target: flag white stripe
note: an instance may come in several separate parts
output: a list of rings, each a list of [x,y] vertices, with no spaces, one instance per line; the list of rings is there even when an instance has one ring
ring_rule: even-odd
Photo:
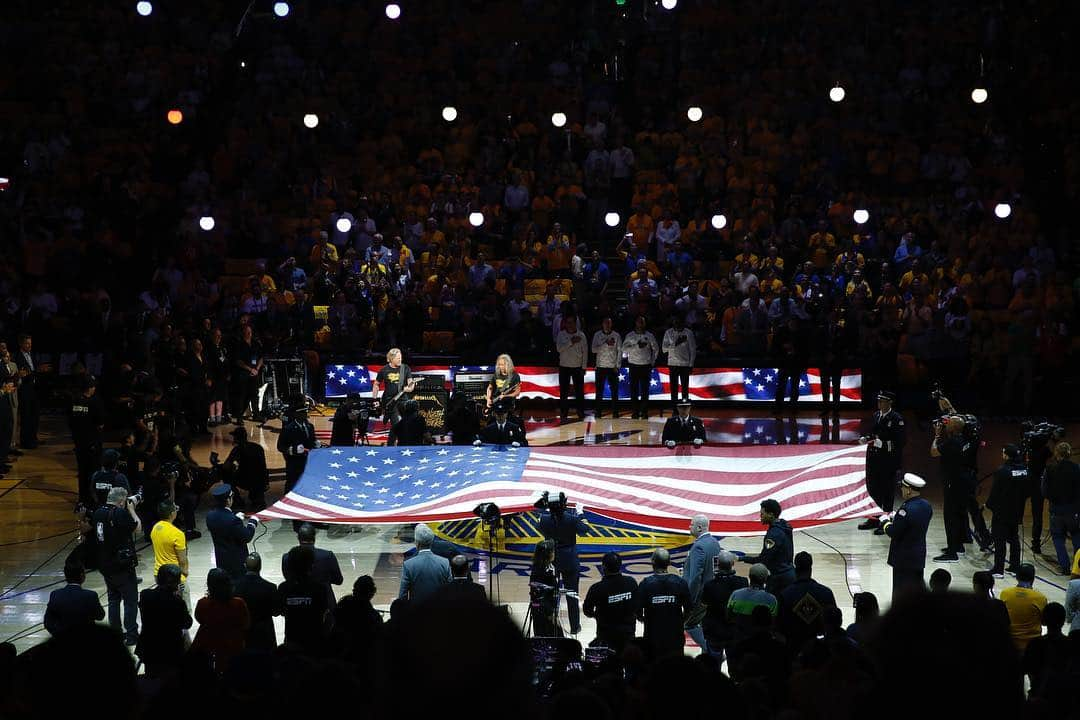
[[[691,454],[678,454],[673,451],[660,450],[663,454],[630,453],[620,457],[607,457],[599,455],[577,455],[566,453],[551,453],[536,449],[531,450],[529,461],[573,462],[588,467],[651,469],[679,468],[689,466],[703,472],[749,474],[764,472],[780,472],[801,470],[846,455],[865,456],[865,448],[854,446],[829,451],[781,456],[741,457],[727,448],[710,448],[695,451]]]

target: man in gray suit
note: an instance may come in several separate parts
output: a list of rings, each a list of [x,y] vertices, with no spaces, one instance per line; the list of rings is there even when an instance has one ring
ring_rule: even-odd
[[[706,644],[703,630],[701,625],[706,609],[702,601],[702,591],[705,584],[714,578],[715,560],[721,550],[719,543],[709,532],[709,518],[702,514],[697,514],[691,520],[689,532],[695,538],[683,570],[683,577],[689,586],[692,609],[685,622],[686,631],[697,643],[702,653],[706,652]]]
[[[451,582],[450,564],[447,559],[434,554],[431,549],[435,538],[434,533],[426,524],[420,523],[415,526],[414,537],[418,553],[404,563],[398,598],[407,598],[415,604],[423,600]]]

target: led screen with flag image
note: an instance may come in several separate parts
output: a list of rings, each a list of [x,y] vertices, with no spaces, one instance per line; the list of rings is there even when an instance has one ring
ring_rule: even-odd
[[[721,401],[734,402],[764,402],[773,400],[778,380],[777,368],[714,368],[702,367],[691,370],[689,386],[690,399],[697,402]],[[378,368],[364,365],[329,365],[324,371],[324,389],[326,398],[343,397],[353,392],[369,394]],[[527,399],[559,399],[558,368],[545,366],[516,366],[522,380],[520,397]],[[493,366],[437,365],[411,366],[413,374],[440,376],[449,382],[456,374],[479,374],[492,372]],[[822,401],[820,371],[816,368],[809,368],[799,377],[799,398],[809,402]],[[862,400],[861,373],[856,370],[845,370],[840,379],[841,403],[857,403]],[[652,368],[650,382],[650,400],[670,401],[669,371],[664,365]],[[619,375],[619,397],[625,401],[630,399],[629,370],[623,367]],[[594,371],[590,369],[585,374],[584,393],[591,398],[595,395]],[[610,397],[610,391],[605,390],[605,397]]]
[[[686,532],[688,518],[700,512],[711,518],[713,531],[725,535],[751,535],[763,532],[758,515],[761,500],[772,497],[784,506],[784,517],[797,529],[875,515],[879,512],[865,490],[865,448],[847,445],[754,445],[729,447],[676,448],[628,446],[588,446],[515,448],[443,446],[325,448],[311,452],[306,470],[293,491],[261,513],[260,517],[333,523],[375,524],[434,523],[472,518],[474,508],[483,501],[497,504],[505,514],[530,511],[542,490],[563,490],[572,502],[611,520],[664,532]]]

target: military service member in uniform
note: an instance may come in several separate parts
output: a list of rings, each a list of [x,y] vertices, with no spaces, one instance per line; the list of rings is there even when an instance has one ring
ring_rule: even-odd
[[[676,404],[677,412],[666,421],[663,431],[662,440],[666,447],[672,448],[679,444],[686,444],[691,443],[696,446],[701,446],[706,438],[706,432],[702,420],[690,415],[691,403],[687,401],[683,401]]]
[[[285,493],[290,492],[298,481],[306,466],[309,451],[317,447],[314,428],[307,418],[307,409],[302,400],[296,402],[290,411],[277,441],[277,449],[285,458]]]
[[[790,525],[780,517],[782,510],[780,503],[774,499],[769,498],[760,503],[760,522],[768,526],[761,553],[755,556],[745,555],[741,562],[752,564],[764,564],[770,572],[765,590],[776,596],[796,579],[793,563],[793,531]]]
[[[222,483],[212,488],[211,493],[215,506],[206,515],[206,525],[211,534],[213,542],[216,567],[225,571],[235,581],[242,577],[246,571],[245,563],[248,556],[247,543],[252,540],[258,520],[252,517],[245,519],[242,513],[237,513],[232,510],[233,496],[233,488],[227,483]]]
[[[505,445],[516,447],[528,445],[524,429],[509,417],[509,403],[504,400],[496,403],[493,407],[494,418],[481,432],[474,444]]]
[[[887,563],[893,568],[893,602],[906,593],[925,590],[924,571],[926,559],[926,536],[932,513],[931,505],[920,495],[926,484],[925,479],[907,472],[901,482],[902,503],[897,512],[882,516],[882,530],[891,539]]]
[[[887,391],[880,391],[877,398],[878,408],[873,417],[873,424],[870,434],[860,437],[859,443],[868,445],[866,468],[867,492],[878,506],[886,513],[893,511],[897,476],[900,470],[902,453],[906,437],[903,416],[892,407],[896,399],[894,393]],[[859,525],[859,529],[874,529],[876,534],[882,534],[879,521],[874,518],[869,518]]]

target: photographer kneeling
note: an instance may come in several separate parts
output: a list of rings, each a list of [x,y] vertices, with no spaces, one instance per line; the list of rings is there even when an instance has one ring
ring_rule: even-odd
[[[138,639],[138,596],[136,571],[137,556],[133,535],[141,528],[141,522],[136,512],[136,507],[141,500],[139,495],[128,496],[128,490],[119,486],[114,486],[107,495],[106,504],[98,508],[93,515],[93,525],[98,543],[100,569],[107,588],[109,625],[117,630],[121,629],[120,602],[124,604],[123,628],[125,643],[130,646],[135,645]]]

